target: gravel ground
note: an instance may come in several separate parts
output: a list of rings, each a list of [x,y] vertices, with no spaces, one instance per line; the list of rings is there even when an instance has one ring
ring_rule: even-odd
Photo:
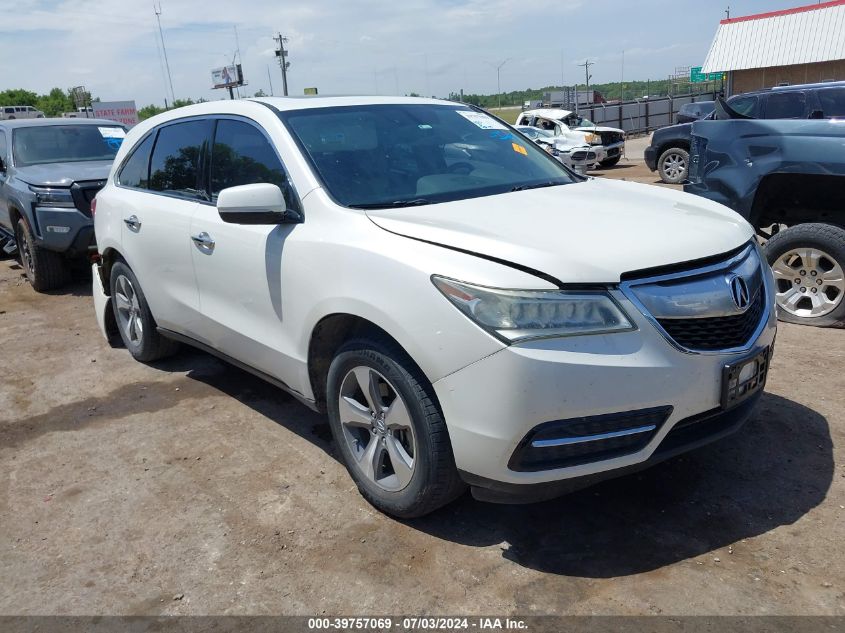
[[[90,297],[90,279],[83,273],[63,292],[40,295],[30,289],[13,260],[0,260],[0,346],[3,370],[0,394],[0,614],[522,614],[790,614],[845,615],[845,332],[782,325],[766,394],[753,419],[734,437],[641,473],[540,505],[507,507],[478,503],[468,496],[428,518],[402,523],[377,513],[360,498],[330,444],[326,420],[260,380],[200,352],[187,350],[167,362],[145,365],[133,361],[125,350],[108,348],[96,328]],[[606,175],[651,183],[656,179],[638,161],[625,161]]]

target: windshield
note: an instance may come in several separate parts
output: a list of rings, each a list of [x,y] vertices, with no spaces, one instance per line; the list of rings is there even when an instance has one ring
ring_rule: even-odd
[[[571,183],[577,180],[555,160],[506,126],[490,116],[462,105],[416,104],[389,104],[334,107],[287,111],[279,114],[310,160],[329,193],[342,205],[361,208],[396,207],[466,199],[528,188]]]
[[[13,131],[13,149],[15,164],[19,166],[64,162],[96,161],[101,160],[113,160],[125,136],[124,128],[116,126],[74,125],[23,127]]]
[[[596,124],[590,120],[586,118],[573,114],[565,119],[565,123],[571,128],[596,127]]]

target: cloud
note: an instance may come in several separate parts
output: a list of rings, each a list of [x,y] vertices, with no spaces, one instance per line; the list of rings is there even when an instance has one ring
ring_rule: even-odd
[[[235,5],[228,0],[161,0],[161,23],[176,97],[225,98],[225,91],[210,90],[210,69],[231,61],[236,51],[235,27],[247,86],[241,94],[270,91],[268,73],[277,94],[282,86],[273,37],[281,28],[288,39],[291,94],[301,94],[304,87],[317,86],[321,93],[419,92],[446,95],[449,91],[495,92],[497,76],[494,66],[510,57],[500,74],[503,91],[536,87],[581,79],[573,60],[587,55],[599,62],[591,69],[595,82],[617,79],[622,47],[626,49],[625,69],[665,77],[677,65],[698,63],[707,51],[712,33],[704,33],[696,40],[681,29],[667,30],[658,24],[662,34],[676,32],[683,44],[668,43],[651,49],[639,45],[645,36],[636,27],[656,23],[648,18],[649,6],[659,7],[655,0],[633,3],[619,1],[588,3],[584,0],[411,0],[400,2],[381,0],[313,0],[309,4],[260,0]],[[5,50],[14,50],[17,62],[4,68],[4,85],[41,91],[81,84],[105,100],[135,99],[139,104],[162,102],[170,87],[163,74],[156,18],[150,0],[17,0],[15,12],[5,12],[0,31]]]

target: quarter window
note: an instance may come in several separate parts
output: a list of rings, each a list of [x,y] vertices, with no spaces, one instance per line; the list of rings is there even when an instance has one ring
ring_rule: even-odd
[[[728,103],[729,107],[743,116],[754,117],[757,103],[757,99],[756,95],[751,97],[741,97],[729,100]]]
[[[284,193],[288,207],[294,207],[283,166],[273,147],[264,135],[253,125],[240,121],[221,119],[217,125],[211,160],[211,196],[214,201],[221,190],[235,186],[259,183],[270,183],[279,186]]]
[[[149,189],[149,170],[150,156],[153,145],[155,134],[151,134],[137,146],[126,163],[125,163],[118,176],[118,181],[121,185],[134,188]]]
[[[201,158],[204,146],[210,135],[211,120],[193,120],[161,127],[154,147],[150,166],[149,189],[160,192],[192,199],[207,199],[204,188],[198,185]]]

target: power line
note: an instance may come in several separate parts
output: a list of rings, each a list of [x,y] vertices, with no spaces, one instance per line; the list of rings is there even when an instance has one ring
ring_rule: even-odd
[[[154,9],[158,24],[158,27],[161,40],[163,54],[169,83],[172,101],[175,102],[175,93],[173,87],[170,69],[161,25],[160,16],[162,12],[160,2],[157,8],[154,4]]]

